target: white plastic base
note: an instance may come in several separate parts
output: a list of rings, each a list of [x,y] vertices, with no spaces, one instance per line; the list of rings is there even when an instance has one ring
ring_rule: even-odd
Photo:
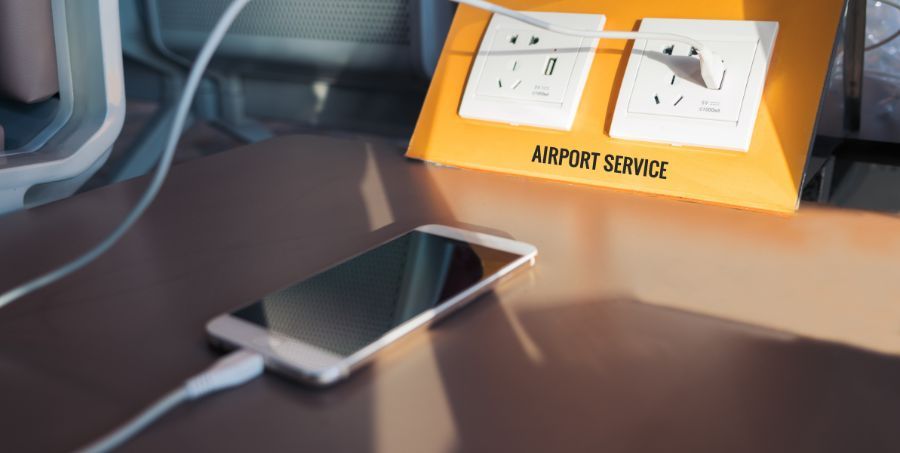
[[[744,151],[749,148],[778,27],[775,22],[661,19],[643,19],[639,31],[681,34],[699,40],[725,59],[726,71],[721,90],[707,89],[700,78],[699,59],[686,44],[654,40],[637,40],[633,46],[617,101],[610,132],[613,138]]]
[[[597,44],[597,39],[575,37],[551,32],[496,14],[491,19],[472,67],[459,110],[459,115],[465,118],[570,131],[589,74]],[[602,30],[605,20],[604,15],[563,13],[527,13],[535,17],[573,28],[588,30]]]

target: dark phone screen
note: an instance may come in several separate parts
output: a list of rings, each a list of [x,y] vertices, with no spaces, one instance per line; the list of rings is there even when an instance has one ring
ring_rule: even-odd
[[[512,253],[418,231],[413,231],[283,290],[271,294],[247,307],[235,311],[232,315],[270,330],[302,341],[339,355],[347,356],[373,342],[400,324],[442,303],[491,275],[521,257]]]

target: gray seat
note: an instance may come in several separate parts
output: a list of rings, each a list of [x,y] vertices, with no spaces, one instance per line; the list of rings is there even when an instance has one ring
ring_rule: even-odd
[[[255,0],[240,14],[218,50],[194,103],[194,116],[243,141],[254,142],[274,135],[254,118],[262,118],[292,125],[295,131],[359,132],[406,140],[412,130],[456,6],[445,0]],[[157,101],[161,107],[134,145],[109,170],[116,181],[147,173],[158,159],[161,146],[187,68],[229,0],[122,0],[124,49],[126,58],[126,76],[130,77],[129,95]],[[149,83],[152,72],[162,82]],[[172,74],[172,68],[181,68],[181,74]]]

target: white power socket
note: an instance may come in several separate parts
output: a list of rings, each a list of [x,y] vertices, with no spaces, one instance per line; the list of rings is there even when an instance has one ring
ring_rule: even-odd
[[[495,13],[489,24],[472,67],[459,110],[460,116],[466,118],[564,130],[570,130],[589,74],[597,44],[597,39],[568,36],[544,30]],[[560,25],[583,30],[602,30],[606,16],[594,14],[550,13],[539,12],[526,14]]]
[[[689,45],[656,40],[636,40],[631,53],[618,97],[610,132],[613,138],[744,151],[748,151],[778,28],[778,22],[665,19],[643,19],[639,31],[685,35],[702,42],[725,60],[726,70],[721,90],[707,89],[700,75],[699,59]]]

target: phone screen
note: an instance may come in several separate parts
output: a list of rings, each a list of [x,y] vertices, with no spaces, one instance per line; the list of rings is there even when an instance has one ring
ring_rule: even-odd
[[[292,286],[269,295],[251,305],[233,312],[233,316],[342,356],[347,356],[373,342],[397,326],[423,312],[437,306],[500,270],[521,257],[512,253],[419,231],[412,231]]]

